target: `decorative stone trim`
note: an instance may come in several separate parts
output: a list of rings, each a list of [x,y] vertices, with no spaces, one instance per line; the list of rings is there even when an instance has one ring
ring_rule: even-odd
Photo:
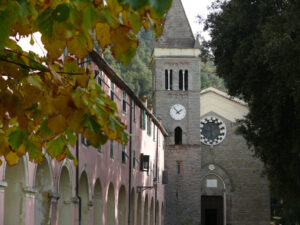
[[[55,203],[60,199],[61,195],[59,193],[53,192],[49,192],[48,196],[51,202],[54,203]]]
[[[4,188],[8,186],[7,182],[5,181],[0,181],[0,188]]]
[[[93,203],[94,202],[90,201],[89,200],[88,205],[89,210],[91,210],[93,207]]]
[[[79,204],[79,199],[77,197],[73,197],[71,201],[72,201],[73,204]]]
[[[25,187],[24,186],[23,190],[25,194],[26,197],[35,198],[35,194],[37,193],[37,190],[31,187],[27,187],[29,186]]]

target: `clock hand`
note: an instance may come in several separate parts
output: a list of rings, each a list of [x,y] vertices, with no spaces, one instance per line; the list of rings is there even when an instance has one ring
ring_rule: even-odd
[[[182,110],[181,108],[180,110],[175,113],[179,114]]]

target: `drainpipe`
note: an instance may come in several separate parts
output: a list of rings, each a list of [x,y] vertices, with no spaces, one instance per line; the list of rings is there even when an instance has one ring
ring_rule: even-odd
[[[158,167],[158,138],[159,130],[157,126],[156,139],[156,177],[155,192],[155,200],[154,205],[155,213],[154,211],[155,220],[154,218],[155,224],[156,225],[158,225],[157,221],[158,222],[157,220],[156,222],[157,214],[156,216],[157,209],[156,211],[157,194],[158,178],[158,172],[159,174]]]
[[[77,135],[76,148],[76,157],[78,164],[76,167],[76,197],[78,200],[78,213],[79,221],[78,225],[81,225],[81,197],[79,195],[79,135]]]
[[[132,186],[131,182],[132,174],[132,135],[130,135],[129,138],[129,184],[128,201],[128,225],[130,225],[130,219],[131,198],[131,190]],[[130,99],[130,118],[129,133],[132,134],[132,109],[132,99]]]

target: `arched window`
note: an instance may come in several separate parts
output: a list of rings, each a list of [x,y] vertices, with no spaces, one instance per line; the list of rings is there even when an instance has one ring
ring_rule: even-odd
[[[165,70],[165,89],[168,90],[172,90],[172,72],[174,71],[170,70]]]
[[[182,129],[179,127],[178,126],[175,130],[175,145],[181,145],[182,143]]]
[[[180,70],[179,73],[179,90],[187,91],[188,89],[188,70],[182,71],[184,70]]]

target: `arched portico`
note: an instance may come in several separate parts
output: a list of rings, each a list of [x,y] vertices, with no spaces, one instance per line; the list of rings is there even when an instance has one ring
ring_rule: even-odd
[[[34,207],[35,205],[34,216],[34,224],[36,225],[45,224],[50,224],[51,214],[51,202],[49,198],[49,194],[53,191],[53,176],[50,161],[48,158],[44,158],[43,162],[42,163],[37,165],[36,167],[34,181],[34,186],[36,190],[35,198],[35,202]]]
[[[94,191],[94,225],[102,225],[103,217],[103,208],[102,193],[102,189],[101,184],[99,179],[98,178],[95,184]]]

